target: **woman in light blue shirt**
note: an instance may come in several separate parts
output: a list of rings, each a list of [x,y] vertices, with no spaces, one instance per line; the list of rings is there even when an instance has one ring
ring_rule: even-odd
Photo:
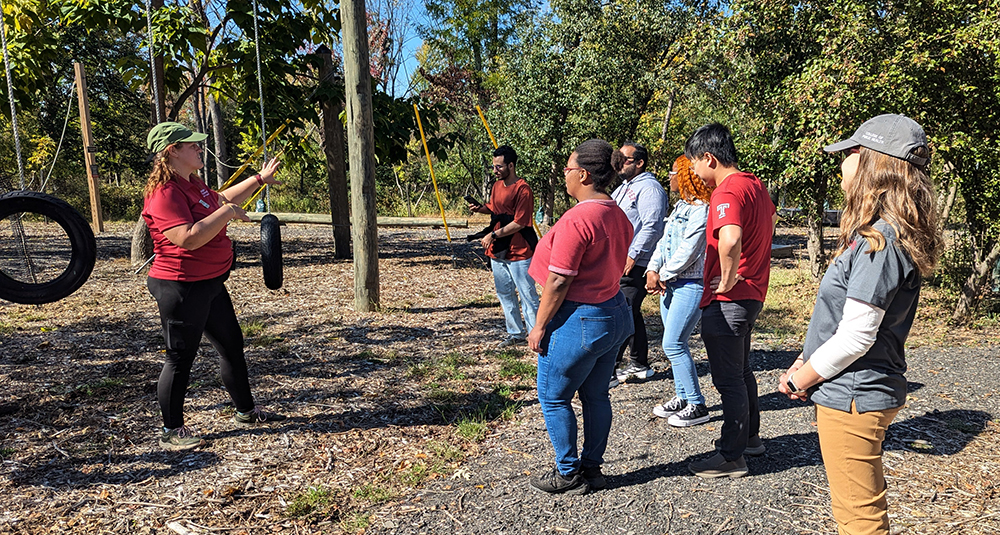
[[[670,361],[674,376],[675,396],[652,410],[655,415],[666,419],[671,426],[684,427],[705,424],[709,419],[709,413],[698,382],[698,375],[690,351],[688,340],[701,315],[699,304],[703,291],[703,273],[706,249],[706,226],[711,192],[706,184],[692,171],[690,161],[682,154],[674,163],[670,176],[670,191],[679,193],[680,197],[667,220],[663,235],[654,250],[646,270],[646,291],[660,294],[660,307],[664,330],[662,345],[665,355]]]

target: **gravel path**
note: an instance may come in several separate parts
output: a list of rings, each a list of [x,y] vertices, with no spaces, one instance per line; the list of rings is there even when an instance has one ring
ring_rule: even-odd
[[[711,387],[707,361],[700,347],[695,356],[713,418],[707,425],[684,429],[673,428],[649,412],[673,386],[670,374],[661,361],[656,374],[646,382],[625,384],[611,391],[615,418],[604,470],[609,479],[609,488],[582,496],[547,496],[528,487],[529,474],[552,468],[553,458],[538,403],[525,407],[518,422],[489,437],[483,457],[471,460],[459,477],[433,484],[408,501],[380,510],[370,532],[409,534],[432,533],[623,533],[828,533],[837,530],[832,520],[811,405],[791,401],[775,393],[778,375],[796,353],[756,351],[753,356],[761,394],[762,436],[768,451],[763,457],[748,458],[749,478],[704,481],[687,473],[687,463],[705,458],[722,425],[718,393]],[[978,436],[987,441],[992,460],[971,452],[972,462],[982,462],[980,469],[994,474],[998,465],[996,423],[987,423],[1000,413],[996,368],[1000,363],[1000,346],[969,349],[914,349],[909,356],[910,400],[889,430],[885,460],[889,470],[890,504],[894,533],[914,532],[893,504],[911,483],[920,491],[921,481],[893,474],[894,467],[905,464],[918,472],[925,461],[950,463],[945,457],[961,458],[966,445]],[[982,522],[963,522],[967,518],[956,513],[958,526],[929,532],[996,533],[999,507],[994,489]],[[917,510],[914,516],[930,516]]]

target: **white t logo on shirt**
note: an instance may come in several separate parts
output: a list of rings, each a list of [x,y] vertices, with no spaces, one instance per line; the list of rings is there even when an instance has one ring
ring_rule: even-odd
[[[718,218],[721,219],[725,218],[725,210],[730,207],[730,203],[722,203],[716,206],[716,208],[718,212]]]

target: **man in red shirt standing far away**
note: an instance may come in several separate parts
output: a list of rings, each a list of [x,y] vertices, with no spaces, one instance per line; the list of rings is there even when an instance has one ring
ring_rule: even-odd
[[[694,172],[713,189],[707,227],[707,250],[704,274],[704,292],[700,305],[703,310],[701,333],[709,360],[713,382],[720,394],[724,419],[720,438],[716,442],[716,454],[706,460],[690,463],[689,470],[695,475],[706,478],[740,477],[748,473],[744,455],[762,455],[765,449],[759,437],[760,419],[757,384],[749,363],[751,332],[765,300],[769,280],[771,240],[776,220],[776,211],[765,187],[758,178],[737,168],[737,154],[730,131],[723,125],[716,123],[700,127],[686,143],[685,154],[692,162]]]

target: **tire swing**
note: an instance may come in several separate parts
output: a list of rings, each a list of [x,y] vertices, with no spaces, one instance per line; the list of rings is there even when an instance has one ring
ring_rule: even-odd
[[[80,214],[68,204],[60,199],[43,193],[26,191],[13,191],[0,195],[0,219],[8,219],[13,230],[12,235],[16,244],[14,248],[4,247],[0,259],[0,299],[22,304],[45,304],[61,300],[79,289],[88,280],[96,261],[96,239],[90,226]],[[31,240],[25,235],[22,223],[23,216],[31,214],[42,215],[57,223],[68,237],[71,248],[70,258],[60,273],[49,280],[38,275],[54,271],[58,273],[58,266],[53,271],[46,267],[62,265],[62,259],[48,247],[51,241],[47,236],[42,242]],[[12,269],[15,259],[26,269]]]
[[[7,45],[5,24],[0,16],[0,45],[2,49],[11,110],[11,121],[21,189],[0,194],[0,220],[9,220],[9,231],[0,222],[0,299],[22,304],[46,304],[65,298],[81,287],[92,273],[96,260],[96,240],[92,230],[83,217],[65,201],[44,193],[25,190],[25,181],[11,71]],[[28,236],[24,227],[25,218],[32,223],[41,216],[56,222],[66,235],[62,236],[43,231],[38,235]],[[66,250],[63,241],[68,239],[69,259],[65,260]]]
[[[268,213],[261,219],[260,228],[261,236],[260,249],[262,270],[265,285],[268,289],[277,290],[281,288],[283,283],[283,266],[280,227],[280,222],[275,215]],[[258,9],[257,0],[253,0],[254,39],[257,69],[256,73],[257,77],[261,118],[261,132],[264,151],[264,161],[268,162],[267,137],[264,110],[264,99],[262,83],[258,21]],[[270,186],[264,185],[264,195],[268,212],[270,212]]]

